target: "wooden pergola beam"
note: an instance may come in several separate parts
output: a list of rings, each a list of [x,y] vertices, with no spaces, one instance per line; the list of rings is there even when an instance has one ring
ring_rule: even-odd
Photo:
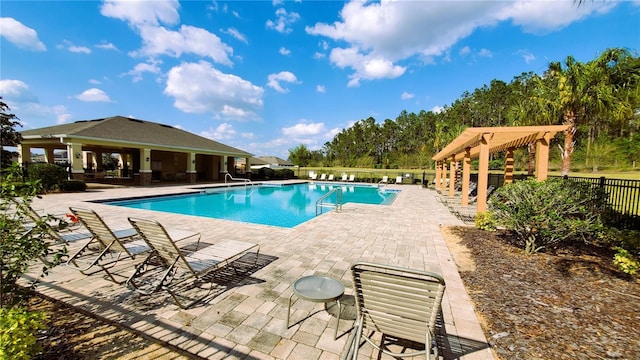
[[[548,126],[494,127],[468,128],[442,150],[432,158],[438,165],[436,171],[436,178],[443,194],[446,189],[446,161],[450,162],[450,196],[454,187],[454,164],[458,161],[463,161],[463,174],[462,178],[463,184],[462,205],[468,205],[468,193],[470,177],[470,160],[479,158],[477,197],[477,212],[486,212],[487,198],[489,154],[507,150],[507,161],[505,171],[505,179],[510,182],[513,172],[513,152],[515,148],[523,147],[535,142],[536,146],[536,178],[541,181],[547,178],[548,170],[549,146],[552,138],[558,133],[568,129],[568,125],[550,125]]]

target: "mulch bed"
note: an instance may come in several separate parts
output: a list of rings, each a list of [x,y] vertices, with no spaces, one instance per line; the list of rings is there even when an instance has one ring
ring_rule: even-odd
[[[610,250],[583,245],[575,245],[561,251],[526,255],[512,243],[512,239],[507,233],[487,232],[470,227],[458,227],[451,230],[469,250],[476,266],[475,271],[461,272],[463,281],[484,323],[485,333],[491,346],[501,359],[637,359],[640,348],[640,281],[617,270],[612,264],[613,254]]]

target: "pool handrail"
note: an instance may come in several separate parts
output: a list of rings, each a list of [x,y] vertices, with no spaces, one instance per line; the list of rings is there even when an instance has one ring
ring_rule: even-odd
[[[225,183],[227,183],[227,178],[228,178],[232,181],[244,181],[246,187],[247,183],[248,183],[253,186],[254,185],[252,181],[250,179],[240,178],[234,178],[230,173],[226,173],[225,176]]]

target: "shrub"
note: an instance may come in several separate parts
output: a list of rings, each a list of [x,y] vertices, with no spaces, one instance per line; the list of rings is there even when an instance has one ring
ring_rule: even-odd
[[[0,232],[2,236],[0,243],[0,308],[8,308],[20,304],[30,293],[16,283],[28,269],[34,260],[46,258],[51,255],[57,261],[45,264],[42,268],[43,275],[47,273],[48,269],[58,264],[61,255],[65,252],[65,248],[56,250],[50,249],[50,244],[46,239],[48,226],[47,222],[50,217],[34,220],[29,215],[29,209],[32,199],[40,190],[39,181],[23,183],[20,187],[14,185],[21,176],[20,169],[17,165],[12,167],[4,173],[0,189]],[[24,223],[32,222],[29,231],[25,231]],[[35,279],[31,286],[35,287]]]
[[[489,212],[478,212],[475,217],[475,224],[476,228],[481,229],[487,231],[497,231],[496,221],[493,213]]]
[[[34,181],[39,180],[43,190],[46,191],[53,190],[59,188],[60,184],[68,179],[68,175],[66,170],[60,166],[46,163],[37,163],[29,165],[27,169],[27,181]]]
[[[40,350],[37,341],[37,331],[45,328],[46,314],[38,312],[28,312],[21,308],[16,307],[7,309],[0,308],[0,359],[29,359]]]
[[[84,181],[78,180],[64,180],[60,185],[60,190],[65,191],[71,192],[82,191],[86,191],[87,187],[86,183]]]
[[[622,248],[617,247],[616,250],[617,251],[614,257],[613,263],[623,272],[630,275],[634,275],[640,268],[640,262],[632,256],[630,252]]]
[[[533,253],[543,249],[561,246],[562,243],[576,240],[590,242],[597,239],[602,229],[599,216],[599,208],[601,194],[587,183],[578,183],[560,179],[552,179],[541,182],[532,179],[512,183],[497,190],[489,201],[489,210],[495,214],[496,223],[514,232],[524,249],[525,253]]]

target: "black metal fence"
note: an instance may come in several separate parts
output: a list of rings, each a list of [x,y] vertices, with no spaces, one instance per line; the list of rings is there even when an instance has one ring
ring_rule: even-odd
[[[606,194],[603,198],[607,203],[603,205],[604,212],[603,217],[608,224],[619,228],[640,230],[640,180],[612,179],[603,177],[597,178],[580,177],[558,176],[550,176],[550,178],[563,178],[572,181],[589,183],[594,187]]]
[[[601,193],[606,195],[602,197],[606,203],[602,204],[601,209],[604,209],[603,218],[608,225],[623,229],[631,229],[640,230],[640,180],[616,179],[601,177],[596,178],[584,177],[554,176],[548,176],[552,178],[566,179],[571,181],[589,183]],[[498,187],[502,186],[504,182],[504,174],[498,174],[490,173],[488,177],[488,185]],[[530,175],[520,174],[514,176],[514,181],[527,179]],[[472,181],[477,181],[477,174],[471,174]]]

